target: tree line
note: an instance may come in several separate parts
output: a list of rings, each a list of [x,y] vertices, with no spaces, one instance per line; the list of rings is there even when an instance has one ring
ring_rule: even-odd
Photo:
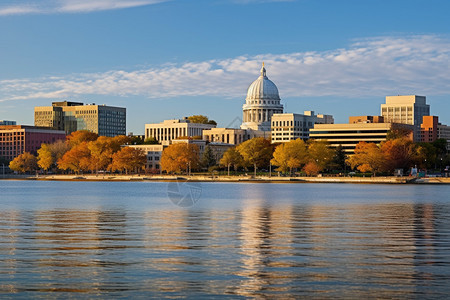
[[[299,173],[307,175],[316,175],[322,172],[337,172],[355,170],[377,174],[392,174],[395,169],[407,170],[412,167],[431,169],[449,165],[450,161],[446,146],[446,140],[438,140],[432,143],[414,143],[404,135],[390,134],[388,139],[380,144],[361,142],[355,148],[354,155],[348,157],[342,146],[333,149],[326,141],[318,140],[305,141],[298,139],[286,143],[274,144],[264,138],[253,138],[237,146],[228,149],[223,155],[217,153],[208,145],[200,156],[200,148],[194,144],[173,144],[164,149],[160,162],[161,171],[174,174],[187,173],[194,171],[212,171],[221,169],[230,174],[230,170],[246,172],[252,170],[255,176],[258,170],[262,171],[273,170],[288,175]],[[137,142],[128,136],[105,137],[86,131],[77,131],[68,136],[66,141],[58,141],[52,144],[42,144],[35,157],[32,153],[24,153],[10,162],[10,169],[19,172],[31,172],[41,169],[45,171],[78,173],[83,172],[97,173],[101,171],[122,172],[120,173],[138,172],[144,169],[146,164],[146,155],[143,151],[130,147],[121,146]]]
[[[10,168],[14,171],[22,173],[35,171],[41,169],[46,172],[51,171],[55,172],[60,171],[70,171],[75,173],[86,172],[97,173],[100,171],[116,171],[128,173],[142,168],[146,163],[146,155],[142,150],[121,146],[132,142],[132,138],[125,136],[107,137],[98,135],[89,131],[81,130],[68,135],[65,141],[60,140],[52,144],[42,144],[40,148],[37,152],[37,156],[27,152],[20,155],[10,162]]]

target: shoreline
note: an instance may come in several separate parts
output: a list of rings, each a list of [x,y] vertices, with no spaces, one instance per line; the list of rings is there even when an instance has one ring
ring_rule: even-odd
[[[132,181],[145,182],[185,181],[200,182],[230,182],[253,183],[347,183],[354,184],[358,183],[365,184],[450,184],[450,177],[444,177],[417,178],[413,177],[397,177],[393,176],[385,177],[340,177],[336,176],[332,177],[294,177],[262,176],[254,178],[253,176],[210,176],[198,175],[186,176],[180,175],[178,176],[168,175],[94,175],[87,175],[10,175],[0,176],[0,180],[32,180],[55,181],[94,181],[115,182],[119,181],[128,182]]]

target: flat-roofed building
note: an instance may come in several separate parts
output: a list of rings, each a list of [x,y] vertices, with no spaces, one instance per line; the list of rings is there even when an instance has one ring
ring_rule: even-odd
[[[440,139],[445,139],[447,142],[447,152],[449,152],[450,150],[450,126],[438,123],[437,128],[437,138]]]
[[[198,137],[201,139],[203,135],[203,131],[216,127],[216,125],[210,124],[192,123],[186,118],[181,119],[165,120],[160,123],[145,124],[145,138],[153,137],[162,144],[167,145],[171,144],[173,140],[183,137],[187,138]]]
[[[420,138],[420,126],[422,122],[424,116],[430,116],[430,106],[426,102],[426,96],[407,95],[398,96],[386,96],[386,104],[381,104],[381,114],[384,118],[385,122],[392,123],[399,123],[413,125],[414,127],[414,140],[419,142]]]
[[[384,121],[384,117],[380,116],[350,116],[349,119],[349,124],[362,123],[385,123]]]
[[[314,124],[330,124],[334,123],[334,118],[330,115],[315,115],[313,111],[305,111],[304,114],[287,113],[279,114],[273,114],[271,121],[271,142],[274,143],[286,142],[300,138],[300,139],[305,140],[309,139],[310,129],[314,128]]]
[[[78,102],[63,101],[65,102],[53,102],[51,106],[39,107],[35,107],[35,126],[40,126],[47,127],[59,130],[63,130],[68,134],[78,130],[88,130],[102,136],[106,136],[113,137],[119,135],[126,135],[126,108],[92,104],[85,104]]]
[[[310,130],[310,139],[325,140],[330,143],[331,147],[336,148],[341,144],[346,154],[353,154],[356,146],[361,141],[374,143],[378,144],[386,140],[388,134],[391,130],[398,129],[404,129],[413,131],[414,127],[412,125],[393,123],[354,123],[350,124],[316,124],[313,129]]]
[[[0,126],[11,125],[16,125],[16,121],[0,120]]]
[[[65,140],[66,136],[65,132],[41,127],[18,125],[5,125],[0,127],[0,156],[7,160],[12,160],[25,152],[29,152],[33,154],[40,148],[42,143],[53,143],[59,140]]]
[[[448,142],[446,147],[448,152],[450,149],[450,126],[439,123],[439,119],[438,116],[424,116],[421,126],[420,138],[420,142],[433,142],[439,139],[444,139]]]
[[[164,145],[155,144],[153,145],[127,145],[124,147],[129,147],[142,150],[146,155],[147,157],[146,169],[155,171],[156,172],[160,172],[161,170],[160,164],[162,153],[164,149]]]

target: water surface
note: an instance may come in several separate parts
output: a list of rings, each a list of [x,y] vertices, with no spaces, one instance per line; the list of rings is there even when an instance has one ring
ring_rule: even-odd
[[[38,181],[0,181],[0,297],[74,297],[78,298],[141,297],[159,297],[302,298],[441,298],[450,295],[450,185],[408,185],[204,183],[194,187],[199,200],[191,207],[178,207],[167,197],[172,191],[167,182],[60,182]],[[180,194],[193,192],[185,185],[181,185]]]

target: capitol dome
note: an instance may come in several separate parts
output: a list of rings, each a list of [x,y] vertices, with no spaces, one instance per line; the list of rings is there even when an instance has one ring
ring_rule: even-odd
[[[266,77],[266,70],[263,64],[261,70],[261,74],[248,88],[246,100],[258,100],[262,99],[267,100],[280,100],[278,89],[274,83]]]
[[[243,107],[243,122],[240,129],[247,129],[263,131],[270,131],[271,125],[271,118],[273,114],[283,113],[283,105],[281,104],[278,89],[274,83],[270,80],[268,78],[266,74],[266,70],[263,63],[261,70],[261,74],[249,87],[247,93],[246,101]]]

